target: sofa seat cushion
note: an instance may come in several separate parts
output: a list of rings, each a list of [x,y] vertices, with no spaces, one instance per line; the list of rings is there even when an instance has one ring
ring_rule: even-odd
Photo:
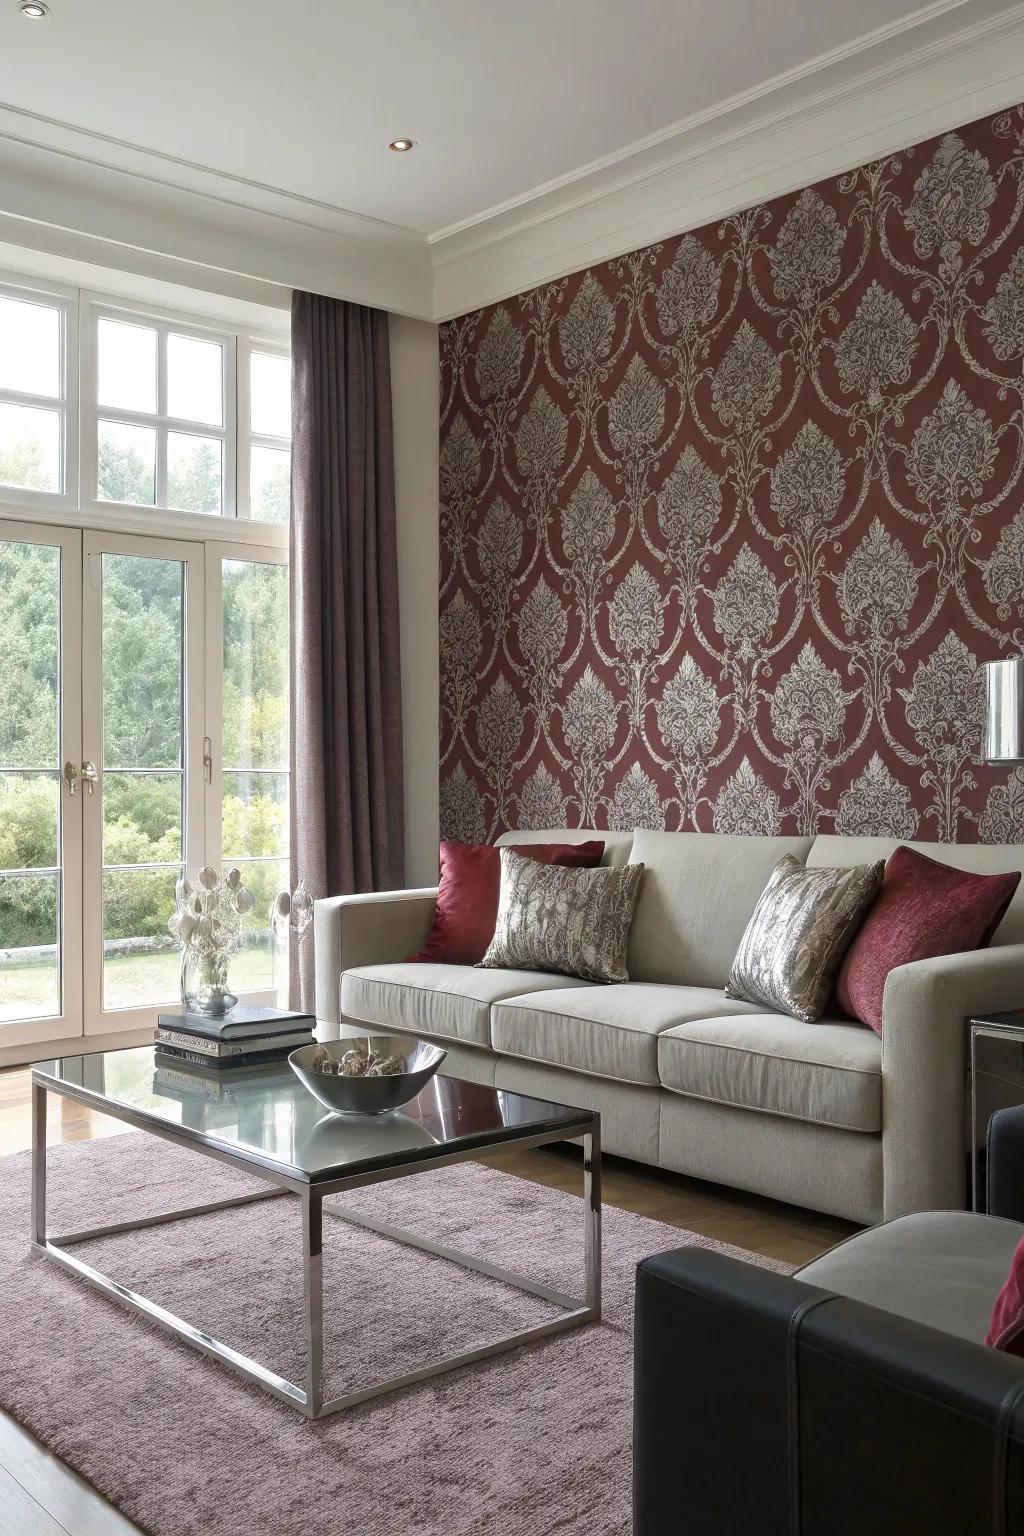
[[[657,1041],[659,1074],[662,1085],[676,1092],[712,1101],[848,1130],[879,1132],[882,1126],[881,1041],[869,1028],[846,1021],[820,1020],[810,1024],[787,1016],[749,1009],[745,1016],[731,1003],[728,1015],[691,1021],[661,1033]]]
[[[594,987],[521,995],[495,1005],[491,1017],[492,1048],[504,1055],[544,1062],[619,1081],[655,1086],[659,1085],[657,1045],[659,1033],[688,1019],[703,1018],[716,1011],[735,1015],[743,1007],[756,1014],[760,1009],[725,998],[718,989],[636,983],[626,983],[608,987]]]
[[[531,971],[479,969],[473,966],[404,962],[354,968],[343,972],[341,980],[341,1008],[343,1019],[402,1029],[428,1037],[458,1040],[484,1047],[490,1046],[490,1012],[493,1002],[521,993],[537,994],[541,989],[569,988],[582,991],[589,985],[573,978]]]
[[[985,1340],[995,1301],[1007,1276],[1016,1246],[1024,1236],[1024,1225],[1002,1219],[961,1211],[932,1211],[908,1215],[861,1232],[796,1272],[799,1280],[979,1344]]]

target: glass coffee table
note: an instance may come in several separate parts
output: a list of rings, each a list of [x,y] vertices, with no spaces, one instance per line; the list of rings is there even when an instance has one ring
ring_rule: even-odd
[[[325,1416],[451,1369],[599,1319],[601,1271],[599,1115],[438,1075],[403,1109],[378,1117],[327,1115],[284,1063],[215,1077],[155,1058],[153,1046],[70,1057],[36,1064],[32,1070],[32,1248],[257,1383],[310,1418]],[[84,1262],[73,1250],[78,1243],[288,1194],[301,1200],[305,1383],[293,1383]],[[380,1382],[325,1399],[323,1377],[323,1219],[326,1214],[445,1259],[534,1295],[562,1309],[557,1317]],[[465,1161],[504,1146],[531,1147],[582,1137],[584,1153],[584,1295],[578,1299],[477,1257],[324,1200],[353,1189]],[[234,1197],[138,1219],[51,1236],[47,1230],[46,1116],[49,1093],[72,1099],[141,1130],[261,1179],[267,1187]]]

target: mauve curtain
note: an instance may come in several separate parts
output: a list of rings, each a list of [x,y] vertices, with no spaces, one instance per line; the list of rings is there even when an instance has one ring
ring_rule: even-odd
[[[304,880],[312,898],[401,886],[404,875],[403,779],[397,557],[388,318],[380,311],[298,291],[292,303],[292,514],[290,544],[291,630],[291,881]],[[293,954],[290,988],[292,1007],[314,1009],[312,935]]]

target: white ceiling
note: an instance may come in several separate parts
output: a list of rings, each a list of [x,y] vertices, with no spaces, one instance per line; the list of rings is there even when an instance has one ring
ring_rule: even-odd
[[[734,98],[918,12],[910,0],[536,0],[143,0],[50,0],[53,14],[42,23],[22,19],[13,0],[0,2],[0,102],[23,113],[26,137],[57,131],[40,117],[105,137],[76,142],[77,154],[103,164],[123,163],[126,144],[164,157],[156,175],[178,185],[199,167],[434,237]],[[387,140],[407,134],[418,142],[410,155],[388,153]],[[926,10],[972,12],[978,0],[942,0]]]

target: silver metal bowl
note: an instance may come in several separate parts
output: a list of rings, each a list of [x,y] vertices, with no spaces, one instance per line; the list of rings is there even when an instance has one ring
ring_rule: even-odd
[[[432,1043],[404,1036],[366,1035],[302,1046],[289,1054],[288,1062],[302,1083],[324,1107],[335,1113],[364,1114],[379,1114],[399,1108],[415,1097],[436,1072],[446,1056],[446,1051]],[[371,1050],[383,1055],[398,1054],[406,1057],[408,1070],[401,1074],[374,1076],[344,1076],[324,1073],[314,1069],[312,1064],[322,1049],[337,1061],[352,1049]]]

